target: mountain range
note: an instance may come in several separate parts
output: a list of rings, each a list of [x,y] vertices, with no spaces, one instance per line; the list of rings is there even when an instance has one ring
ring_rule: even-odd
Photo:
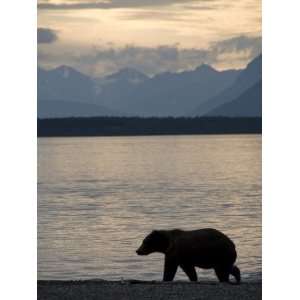
[[[198,116],[205,115],[216,116],[216,114],[219,116],[227,116],[232,115],[225,108],[225,111],[222,111],[221,107],[229,107],[223,105],[226,103],[233,103],[230,107],[234,107],[235,100],[239,99],[238,103],[249,102],[249,100],[251,105],[250,93],[244,93],[249,89],[254,86],[262,80],[262,56],[260,55],[250,62],[244,70],[239,74],[237,78],[233,84],[229,86],[216,96],[209,99],[198,106],[191,115]],[[252,98],[253,106],[261,106],[261,100],[262,96],[260,91],[256,97]],[[236,110],[234,116],[247,116],[248,114],[244,115],[244,110]],[[239,105],[240,107],[243,105]]]
[[[262,117],[262,108],[261,104],[262,92],[262,80],[256,83],[244,92],[234,100],[220,105],[208,112],[205,116],[216,116],[237,117],[241,116],[246,117]]]
[[[68,66],[63,66],[50,70],[38,68],[38,80],[37,84],[38,96],[38,118],[93,116],[141,116],[145,117],[156,116],[160,117],[173,116],[261,116],[261,63],[262,59],[261,54],[248,64],[244,70],[232,70],[218,71],[208,65],[203,64],[193,70],[184,71],[176,73],[166,72],[150,77],[134,69],[127,68],[110,75],[100,78],[94,78],[86,75]]]

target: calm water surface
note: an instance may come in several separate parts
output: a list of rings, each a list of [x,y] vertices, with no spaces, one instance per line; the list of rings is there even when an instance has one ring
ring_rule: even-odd
[[[135,251],[145,235],[153,229],[166,229],[171,228],[194,229],[206,227],[214,227],[226,233],[235,241],[238,252],[238,263],[244,278],[249,280],[261,278],[261,135],[204,135],[198,136],[110,137],[80,138],[38,138],[38,279],[79,279],[98,278],[116,280],[123,278],[154,280],[161,280],[163,265],[163,255],[155,254],[145,257],[136,256]],[[198,269],[199,279],[214,278],[214,271]],[[181,269],[175,279],[186,279]]]

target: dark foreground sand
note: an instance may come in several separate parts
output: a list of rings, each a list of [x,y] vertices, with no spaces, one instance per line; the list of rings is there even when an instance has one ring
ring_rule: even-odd
[[[176,282],[168,283],[158,282],[128,281],[123,282],[115,281],[89,280],[91,281],[38,281],[38,299],[45,300],[63,299],[82,300],[86,299],[129,300],[158,299],[177,300],[182,299],[191,300],[201,299],[224,300],[232,299],[241,300],[256,300],[262,298],[262,291],[261,282],[246,282],[239,285],[222,284],[213,282],[201,282],[197,283],[183,282]]]

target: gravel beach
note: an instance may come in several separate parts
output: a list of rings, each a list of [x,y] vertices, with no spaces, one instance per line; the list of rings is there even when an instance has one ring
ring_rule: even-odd
[[[38,299],[45,300],[67,299],[78,300],[88,299],[127,300],[161,299],[176,300],[182,299],[189,300],[205,299],[220,300],[234,299],[239,300],[257,300],[262,298],[262,287],[261,282],[245,282],[239,285],[223,284],[215,282],[200,282],[196,283],[175,281],[170,283],[158,282],[150,282],[130,280],[122,282],[118,281],[91,280],[87,281],[38,281],[37,288]]]

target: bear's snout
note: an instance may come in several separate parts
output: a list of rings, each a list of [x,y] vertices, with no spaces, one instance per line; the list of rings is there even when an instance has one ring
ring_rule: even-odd
[[[147,254],[145,250],[144,248],[143,250],[143,244],[141,247],[136,250],[137,255],[146,255]]]

